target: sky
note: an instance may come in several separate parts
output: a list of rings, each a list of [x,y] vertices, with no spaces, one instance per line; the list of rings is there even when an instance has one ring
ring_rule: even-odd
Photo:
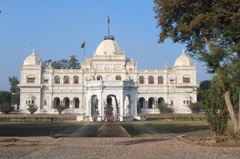
[[[20,79],[20,72],[21,66],[25,59],[31,54],[34,48],[36,54],[44,61],[50,59],[54,61],[65,59],[69,59],[71,55],[75,55],[81,64],[83,60],[84,52],[80,45],[85,41],[85,51],[86,57],[91,58],[98,45],[102,42],[104,36],[108,34],[108,24],[107,17],[110,16],[110,34],[114,36],[117,42],[125,53],[127,58],[133,58],[138,64],[138,69],[162,69],[167,64],[172,68],[176,59],[180,56],[182,51],[186,45],[177,43],[173,43],[169,38],[163,43],[158,44],[158,36],[161,30],[157,27],[157,20],[154,18],[155,14],[153,10],[154,4],[152,0],[60,0],[0,0],[0,78],[0,90],[10,91],[9,77],[16,76]],[[191,60],[197,65],[197,82],[200,83],[201,81],[211,79],[211,75],[207,74],[205,64],[194,59]]]

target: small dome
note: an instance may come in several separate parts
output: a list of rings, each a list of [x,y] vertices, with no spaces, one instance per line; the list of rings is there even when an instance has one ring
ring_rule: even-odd
[[[184,50],[183,50],[181,55],[177,58],[174,64],[174,67],[183,66],[193,66],[194,65],[191,60],[184,52]]]
[[[42,61],[40,57],[35,54],[35,50],[33,50],[32,54],[27,57],[24,61],[23,65],[38,65],[42,66]]]
[[[112,39],[107,38],[99,44],[96,50],[95,55],[105,56],[106,55],[122,55],[123,53],[122,49],[121,48],[117,42]]]

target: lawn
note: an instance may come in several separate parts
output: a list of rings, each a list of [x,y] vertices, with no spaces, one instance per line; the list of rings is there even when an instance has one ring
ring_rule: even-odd
[[[67,135],[69,133],[74,131],[84,124],[82,122],[70,121],[60,121],[58,122],[0,122],[0,136],[17,136],[22,137],[29,136],[27,137],[40,136],[49,136],[53,137],[58,136],[58,137]]]
[[[208,125],[205,120],[199,121],[191,121],[187,120],[183,121],[174,120],[170,120],[172,117],[172,115],[153,115],[151,116],[147,116],[147,121],[122,122],[119,122],[126,130],[132,137],[150,137],[154,135],[163,133],[175,136],[181,135],[185,135],[191,137],[207,137],[212,135],[208,129]],[[23,122],[17,121],[11,121],[0,122],[0,136],[4,137],[5,136],[17,136],[21,137],[30,136],[28,137],[39,136],[63,137],[73,132],[82,126],[86,124],[86,122],[79,122],[75,120],[73,116],[57,115],[54,117],[59,119],[55,121],[43,121],[45,122],[37,121],[32,121],[28,122],[28,121]],[[101,122],[97,122],[89,124],[86,136],[89,137],[96,137],[98,129],[103,123]],[[32,115],[26,116],[27,115],[22,116],[18,116],[7,116],[10,118],[23,117],[27,118],[31,118],[35,117],[42,118],[52,117],[53,116],[45,116],[47,115],[37,116]]]
[[[139,137],[150,136],[153,134],[162,134],[160,133],[168,134],[173,136],[186,135],[184,136],[195,137],[200,137],[198,138],[212,136],[211,132],[209,131],[208,124],[206,121],[169,121],[161,120],[163,121],[156,120],[152,120],[154,121],[143,121],[139,122],[123,123],[121,124],[128,132],[132,137]]]

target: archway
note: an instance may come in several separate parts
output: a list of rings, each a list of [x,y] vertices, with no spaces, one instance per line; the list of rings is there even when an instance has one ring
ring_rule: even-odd
[[[145,98],[141,97],[139,100],[139,102],[140,108],[144,108],[145,106]]]
[[[60,105],[60,99],[57,97],[55,97],[54,100],[54,108],[55,108]]]
[[[161,96],[159,99],[158,97],[158,107],[160,111],[165,111],[165,107],[164,100]]]
[[[97,95],[92,95],[91,98],[91,115],[94,116],[99,115],[98,105],[99,99],[98,101]]]
[[[63,106],[67,108],[69,108],[70,102],[69,98],[67,97],[66,96],[63,100]]]
[[[153,97],[150,97],[148,101],[148,108],[154,108],[154,103],[155,101]]]
[[[79,108],[79,104],[80,104],[79,98],[75,97],[73,100],[73,107],[75,108]]]
[[[116,95],[111,94],[109,95],[108,95],[106,100],[107,102],[107,103],[104,108],[104,114],[106,119],[106,112],[108,107],[110,111],[111,109],[110,107],[114,108],[112,110],[112,117],[113,119],[111,120],[118,120],[119,108],[118,102],[116,96]]]

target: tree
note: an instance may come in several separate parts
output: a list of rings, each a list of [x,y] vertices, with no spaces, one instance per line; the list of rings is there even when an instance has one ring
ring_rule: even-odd
[[[11,76],[13,77],[9,77],[10,87],[10,92],[13,93],[19,93],[20,91],[20,90],[17,86],[18,83],[19,85],[19,81],[16,76]]]
[[[10,91],[12,94],[12,99],[11,103],[13,104],[17,104],[17,106],[19,105],[20,101],[20,90],[18,86],[17,88],[17,84],[19,84],[19,81],[16,76],[11,76],[13,77],[9,77],[10,87]]]
[[[52,67],[56,69],[71,69],[69,68],[78,69],[79,67],[79,63],[75,56],[76,55],[71,55],[69,60],[65,59],[64,59],[57,61],[53,61],[50,59],[43,62],[43,66],[46,68],[51,64]]]
[[[71,57],[70,55],[70,58],[68,62],[68,69],[72,68],[73,69],[78,69],[79,67],[79,63],[75,56],[76,55],[72,55]]]
[[[229,114],[227,110],[226,104],[224,101],[224,97],[223,93],[224,91],[221,83],[218,77],[216,75],[211,81],[211,85],[209,89],[203,91],[204,96],[203,94],[201,101],[199,102],[202,103],[203,108],[206,114],[208,123],[209,123],[210,129],[216,136],[219,136],[224,135],[225,131],[227,127],[228,117],[229,119]]]
[[[156,14],[155,18],[158,20],[157,26],[161,29],[159,37],[159,43],[164,42],[165,39],[170,38],[175,42],[186,43],[187,50],[191,52],[191,56],[207,63],[209,73],[216,73],[222,85],[226,105],[232,121],[235,134],[240,130],[240,123],[237,117],[231,98],[231,83],[236,81],[235,76],[240,73],[240,62],[240,14],[239,10],[240,6],[240,0],[213,0],[209,1],[203,0],[194,1],[190,0],[155,0],[155,5],[154,10]],[[231,70],[234,66],[235,70]],[[235,85],[239,87],[239,83]]]
[[[15,109],[13,108],[15,107],[11,106],[11,103],[3,102],[5,103],[0,103],[0,112],[2,112],[4,114],[8,114]]]
[[[211,81],[209,80],[203,80],[205,81],[201,81],[199,85],[199,88],[197,90],[197,101],[201,101],[204,96],[204,93],[207,92],[205,91],[209,89],[211,85]]]
[[[6,91],[0,91],[0,104],[3,103],[11,103],[11,101],[12,97],[10,92]]]
[[[28,105],[28,106],[27,110],[31,113],[29,114],[33,114],[37,111],[38,107],[36,105],[32,104]]]
[[[58,114],[62,114],[62,112],[66,109],[68,108],[66,107],[61,105],[57,105],[55,109],[60,113]]]

